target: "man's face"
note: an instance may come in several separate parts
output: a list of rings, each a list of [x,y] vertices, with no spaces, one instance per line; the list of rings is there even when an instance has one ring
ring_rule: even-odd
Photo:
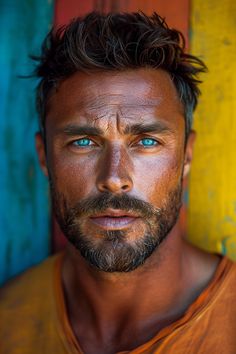
[[[126,272],[135,269],[148,258],[167,235],[176,222],[181,204],[181,193],[185,154],[185,125],[182,105],[179,100],[176,90],[168,74],[162,70],[140,69],[121,72],[106,72],[89,74],[77,73],[60,84],[58,89],[49,100],[46,122],[46,157],[44,157],[42,140],[38,137],[38,149],[42,167],[49,173],[54,211],[58,221],[65,235],[89,262],[101,270],[111,272]]]

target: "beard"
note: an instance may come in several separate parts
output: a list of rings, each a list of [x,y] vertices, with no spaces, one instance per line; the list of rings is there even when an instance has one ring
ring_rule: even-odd
[[[128,194],[117,195],[106,193],[101,194],[95,197],[89,197],[81,200],[74,205],[70,206],[63,194],[59,193],[55,188],[51,181],[51,191],[53,208],[58,223],[62,231],[68,240],[80,253],[89,264],[104,272],[129,272],[134,270],[143,264],[159,246],[167,236],[177,221],[181,206],[182,188],[182,181],[175,189],[171,191],[163,204],[163,208],[155,208],[151,204],[127,195]],[[132,231],[132,227],[125,230],[97,230],[93,233],[89,232],[89,228],[86,229],[86,219],[95,214],[105,212],[108,208],[117,209],[128,212],[133,212],[139,215],[142,219],[142,225]],[[128,237],[135,233],[135,237]]]

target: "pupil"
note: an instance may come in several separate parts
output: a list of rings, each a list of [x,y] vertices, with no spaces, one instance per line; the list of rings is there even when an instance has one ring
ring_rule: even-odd
[[[88,145],[89,141],[88,139],[83,139],[79,141],[80,145]]]

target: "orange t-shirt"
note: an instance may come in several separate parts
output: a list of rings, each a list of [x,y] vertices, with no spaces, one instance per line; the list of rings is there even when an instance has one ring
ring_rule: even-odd
[[[81,354],[82,352],[70,326],[65,307],[61,282],[61,266],[62,254],[49,258],[40,265],[30,269],[15,280],[9,282],[0,292],[0,354]],[[220,263],[213,279],[209,285],[187,310],[183,317],[162,330],[149,341],[131,351],[126,351],[121,353],[145,354],[236,354],[236,264],[224,257]]]

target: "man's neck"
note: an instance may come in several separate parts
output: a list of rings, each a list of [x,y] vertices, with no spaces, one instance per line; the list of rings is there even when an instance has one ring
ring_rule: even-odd
[[[148,340],[160,330],[181,317],[188,307],[208,284],[214,273],[217,263],[216,258],[194,248],[183,241],[179,234],[179,228],[177,224],[156,252],[146,260],[145,264],[134,271],[127,273],[107,273],[99,271],[87,264],[78,251],[69,245],[67,249],[63,266],[63,282],[69,320],[76,336],[86,353],[93,352],[92,346],[102,348],[103,344],[111,343],[111,352],[127,349],[132,349]],[[90,333],[89,338],[83,340],[85,333]],[[99,353],[98,348],[95,353]],[[105,353],[104,349],[100,351]]]

